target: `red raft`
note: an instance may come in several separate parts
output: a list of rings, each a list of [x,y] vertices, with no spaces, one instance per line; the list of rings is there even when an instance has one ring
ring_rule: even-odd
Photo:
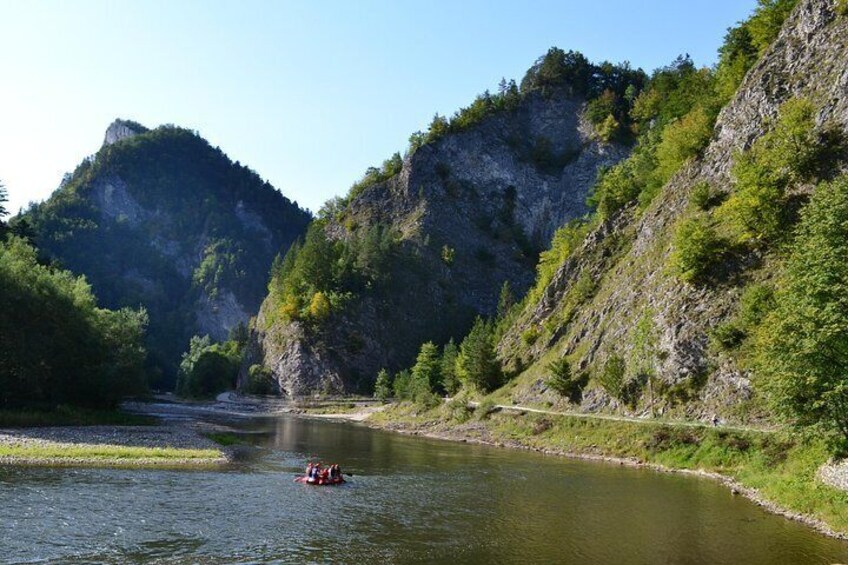
[[[307,477],[300,476],[294,479],[295,482],[306,484],[313,486],[336,486],[347,482],[341,477],[334,479],[318,479],[310,481]]]

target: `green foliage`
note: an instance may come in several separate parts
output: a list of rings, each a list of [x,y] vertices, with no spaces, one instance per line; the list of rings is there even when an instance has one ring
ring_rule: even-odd
[[[442,384],[441,361],[438,348],[433,342],[427,342],[422,344],[414,366],[411,371],[413,381],[422,391],[431,392],[439,391],[443,388]]]
[[[227,342],[223,344],[213,344],[208,336],[193,336],[190,341],[188,351],[184,353],[180,366],[176,387],[176,392],[181,396],[193,398],[209,398],[218,393],[234,388],[241,357],[241,353],[233,342]],[[254,369],[254,377],[261,371]]]
[[[467,388],[484,392],[492,391],[501,384],[502,378],[501,366],[495,355],[494,331],[493,324],[478,317],[471,330],[461,343],[459,354],[456,361],[456,372],[460,381]]]
[[[452,266],[455,260],[456,252],[454,248],[447,245],[443,245],[441,252],[441,258],[444,263],[448,266]]]
[[[443,350],[440,369],[442,386],[446,394],[453,396],[461,389],[461,383],[457,375],[457,358],[459,354],[459,349],[452,339],[444,346]]]
[[[571,368],[568,360],[564,358],[560,358],[555,360],[548,364],[547,368],[550,374],[544,383],[559,395],[567,398],[574,403],[579,403],[582,398],[582,394],[583,390],[588,383],[588,375],[585,373],[572,374]]]
[[[541,253],[537,267],[536,283],[530,293],[532,301],[538,300],[560,266],[582,243],[591,226],[585,220],[572,220],[564,226],[557,229],[551,243],[550,249]]]
[[[381,369],[376,378],[374,390],[374,397],[382,401],[390,400],[393,395],[392,382],[392,378],[389,372],[385,369]]]
[[[248,373],[248,380],[244,392],[256,395],[270,395],[276,393],[277,386],[274,380],[272,372],[267,368],[261,365],[256,364],[249,366]]]
[[[629,360],[631,373],[637,376],[652,379],[656,373],[656,364],[659,359],[658,338],[658,333],[654,318],[654,311],[647,308],[640,317],[633,330],[632,342],[633,346]]]
[[[410,371],[405,369],[397,373],[394,378],[392,385],[393,393],[394,398],[401,400],[411,400],[414,396],[414,390],[411,383],[412,377]]]
[[[626,363],[624,359],[617,355],[611,355],[605,363],[601,371],[595,378],[607,394],[616,399],[623,399],[625,395],[626,371]]]
[[[767,393],[772,406],[779,415],[800,425],[815,426],[838,435],[843,442],[848,442],[848,323],[848,262],[844,261],[848,253],[848,177],[842,176],[838,180],[820,185],[804,210],[786,270],[774,296],[774,306],[759,326],[756,337],[755,366],[757,370],[757,381]]]
[[[8,201],[8,195],[6,187],[0,181],[0,239],[1,241],[7,230],[7,227],[4,219],[8,214],[5,205]]]
[[[689,159],[695,156],[704,148],[711,138],[715,117],[699,106],[689,112],[677,121],[671,123],[663,130],[660,142],[656,149],[657,166],[656,173],[659,184],[663,184]]]
[[[350,190],[347,197],[348,201],[356,197],[369,187],[387,180],[395,176],[402,170],[403,160],[400,153],[395,152],[389,159],[385,160],[380,168],[373,167],[369,167],[362,178],[353,185]]]
[[[708,182],[700,182],[693,187],[690,199],[690,205],[697,210],[704,211],[708,210],[715,198],[715,196]]]
[[[20,238],[13,236],[0,244],[0,332],[0,406],[5,407],[38,404],[49,407],[66,404],[90,407],[113,407],[124,397],[145,392],[143,332],[148,319],[145,311],[121,310],[115,311],[98,308],[90,287],[84,278],[38,263],[34,248]]]
[[[521,335],[522,342],[528,346],[532,346],[538,339],[540,335],[540,332],[538,328],[534,326],[532,326],[524,331]]]
[[[777,36],[785,20],[799,0],[758,0],[759,4],[753,15],[746,24],[751,36],[751,43],[760,55],[767,49]]]
[[[499,319],[505,318],[516,303],[510,282],[507,279],[501,286],[497,308],[497,315]]]
[[[726,220],[741,241],[776,241],[788,232],[787,198],[786,191],[791,184],[812,179],[825,166],[832,156],[833,148],[815,128],[815,107],[806,99],[793,99],[783,104],[775,127],[757,140],[748,152],[737,156],[732,172],[736,184],[734,192],[719,210],[719,214]]]
[[[720,263],[724,254],[728,247],[726,241],[720,237],[712,226],[709,219],[701,215],[697,215],[681,221],[674,233],[672,253],[670,257],[670,264],[672,272],[684,282],[701,283],[712,273],[716,265]]]
[[[848,17],[848,0],[837,0],[836,5],[836,13],[841,16]]]
[[[720,349],[731,350],[741,345],[750,334],[774,308],[774,290],[771,286],[763,284],[751,284],[745,288],[740,298],[740,304],[738,313],[734,318],[717,326],[711,335],[712,343]]]
[[[295,242],[282,260],[277,259],[272,267],[269,295],[275,307],[271,313],[270,320],[301,320],[317,324],[330,317],[332,313],[342,308],[349,297],[366,292],[378,291],[381,285],[388,282],[387,278],[397,257],[398,239],[395,232],[377,223],[366,230],[360,230],[347,239],[336,241],[330,240],[325,232],[326,220],[317,220],[310,225],[303,243]]]

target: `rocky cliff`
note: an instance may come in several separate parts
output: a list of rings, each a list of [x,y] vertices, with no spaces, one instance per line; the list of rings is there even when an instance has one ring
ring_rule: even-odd
[[[710,346],[710,335],[738,312],[740,292],[751,281],[770,279],[779,268],[779,260],[755,248],[737,255],[709,285],[683,282],[668,269],[675,228],[692,207],[693,192],[707,185],[719,201],[735,189],[731,169],[741,154],[773,127],[783,102],[802,97],[816,106],[815,125],[845,133],[848,129],[848,21],[833,0],[803,0],[795,7],[778,36],[747,74],[733,99],[720,112],[709,146],[675,175],[643,214],[630,207],[597,226],[576,252],[563,263],[539,300],[528,303],[498,346],[501,358],[521,375],[508,389],[514,402],[569,403],[546,386],[551,361],[566,357],[575,371],[597,376],[613,354],[627,360],[633,356],[640,318],[656,329],[655,390],[678,391],[689,416],[706,417],[714,413],[730,418],[742,418],[752,391],[750,374],[740,367],[736,358]],[[630,406],[609,396],[600,386],[588,386],[578,403],[586,410],[613,409],[642,413],[675,409],[674,397],[648,400],[649,389]],[[574,290],[581,279],[594,281],[591,292],[582,294],[575,307]],[[561,314],[565,304],[572,308],[566,317]],[[801,194],[810,187],[797,187]]]
[[[495,312],[502,283],[509,282],[516,296],[522,294],[533,282],[536,254],[560,224],[587,213],[586,198],[600,169],[616,163],[628,154],[627,144],[600,142],[585,117],[586,98],[564,87],[530,92],[513,108],[492,114],[466,130],[447,134],[408,153],[396,175],[363,188],[340,209],[331,211],[321,229],[330,241],[352,244],[378,229],[393,234],[393,254],[379,269],[379,284],[363,289],[323,321],[282,320],[274,314],[280,308],[279,297],[270,296],[262,306],[240,382],[246,383],[248,367],[259,363],[271,370],[284,394],[301,394],[318,390],[367,390],[380,368],[395,370],[411,363],[422,341],[446,342],[450,337],[461,338],[477,314],[489,315]]]
[[[220,149],[212,147],[194,132],[170,126],[150,130],[134,122],[118,120],[108,127],[102,148],[78,168],[47,201],[32,208],[15,221],[29,224],[40,250],[51,259],[88,279],[103,307],[144,306],[150,315],[148,338],[151,368],[164,376],[159,385],[167,385],[192,334],[208,334],[218,340],[226,339],[229,331],[257,312],[266,289],[269,265],[277,252],[303,234],[311,216],[250,170],[229,160]]]

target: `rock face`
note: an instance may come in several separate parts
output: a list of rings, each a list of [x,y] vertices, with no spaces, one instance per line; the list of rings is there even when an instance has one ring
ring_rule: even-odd
[[[276,253],[302,235],[311,217],[250,170],[232,161],[193,132],[170,126],[150,130],[134,122],[117,120],[107,128],[104,145],[94,158],[84,162],[47,201],[26,212],[23,218],[31,224],[40,250],[74,272],[86,275],[102,305],[111,308],[143,306],[149,313],[148,344],[152,368],[161,371],[164,378],[156,385],[167,386],[175,374],[176,366],[192,334],[207,334],[217,340],[226,339],[230,330],[257,312],[266,290],[269,265]]]
[[[149,130],[136,122],[127,120],[117,119],[108,127],[105,133],[103,145],[110,145],[122,140],[145,132]]]
[[[406,158],[400,173],[387,181],[370,186],[350,201],[341,215],[329,221],[325,231],[332,240],[345,240],[380,224],[400,234],[401,261],[395,261],[386,274],[391,279],[383,293],[363,293],[341,313],[314,329],[299,323],[270,323],[272,304],[264,304],[259,316],[242,378],[244,384],[249,365],[261,364],[272,370],[284,394],[299,394],[326,389],[349,390],[366,389],[381,368],[396,370],[411,363],[422,341],[446,342],[450,337],[462,338],[476,315],[494,313],[502,283],[508,280],[518,297],[534,280],[535,252],[546,244],[556,227],[587,212],[586,198],[600,168],[612,165],[628,155],[628,147],[595,141],[591,129],[580,119],[586,102],[562,90],[529,94],[514,110],[498,113],[462,132],[449,134],[422,147]]]
[[[597,370],[612,353],[627,358],[632,350],[636,322],[648,311],[659,333],[660,360],[656,369],[659,379],[670,385],[707,377],[706,385],[700,390],[698,400],[688,405],[689,416],[707,417],[715,412],[733,417],[733,405],[750,395],[749,377],[729,359],[712,357],[708,349],[709,333],[736,311],[744,272],[756,268],[757,256],[749,257],[739,268],[742,275],[714,286],[695,286],[680,282],[666,270],[674,227],[688,205],[693,187],[705,182],[716,191],[731,191],[730,169],[735,155],[765,133],[782,103],[794,97],[808,97],[819,109],[817,123],[829,123],[848,133],[848,18],[836,15],[833,0],[802,0],[788,19],[775,42],[746,77],[733,100],[720,112],[713,138],[704,155],[674,176],[646,212],[637,217],[629,210],[600,227],[584,241],[583,247],[563,264],[539,301],[529,305],[498,346],[501,357],[512,367],[525,370],[523,383],[513,395],[519,401],[558,401],[543,385],[550,359],[567,355],[576,360],[576,370]],[[565,302],[581,275],[597,283],[593,295],[577,307],[567,324],[551,324],[559,306]],[[583,409],[593,410],[617,404],[596,390],[583,397]]]

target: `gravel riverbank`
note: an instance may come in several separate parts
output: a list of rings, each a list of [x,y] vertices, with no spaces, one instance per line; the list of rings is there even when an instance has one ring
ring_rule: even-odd
[[[49,427],[0,429],[0,464],[35,465],[87,465],[110,466],[172,466],[176,467],[220,465],[228,461],[227,454],[215,443],[203,435],[199,426],[187,423],[169,423],[155,426],[103,426]]]

